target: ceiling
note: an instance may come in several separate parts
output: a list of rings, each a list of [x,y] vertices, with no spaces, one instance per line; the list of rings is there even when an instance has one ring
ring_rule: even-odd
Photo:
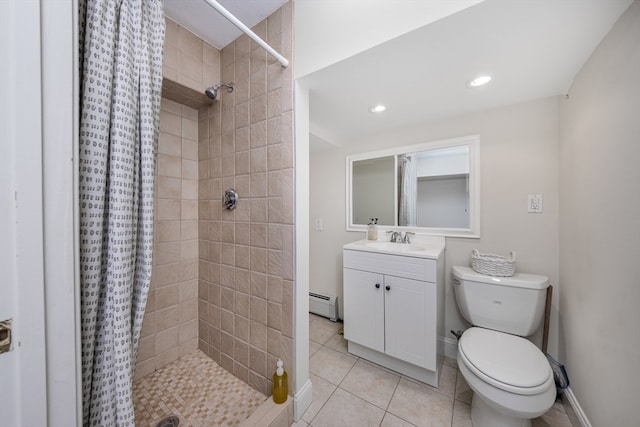
[[[574,77],[598,44],[630,4],[632,0],[539,0],[533,1],[487,0],[478,4],[346,59],[302,78],[310,91],[310,122],[312,151],[328,147],[343,145],[350,140],[364,138],[368,135],[388,132],[393,129],[544,97],[566,94]],[[490,74],[494,78],[489,84],[476,88],[467,88],[467,82],[478,74]],[[374,114],[368,111],[369,107],[380,102],[388,107],[384,113]]]
[[[534,99],[566,94],[575,76],[598,44],[633,0],[486,0],[477,4],[388,41],[301,78],[310,91],[310,122],[312,151],[342,145],[352,140],[434,120],[461,115]],[[221,50],[242,32],[230,23],[203,0],[164,0],[167,16]],[[217,0],[248,27],[254,26],[284,4],[287,0]],[[466,83],[471,78],[484,73],[492,75],[493,80],[484,87],[469,88]],[[380,114],[369,113],[368,108],[377,103],[386,104],[387,110]],[[358,36],[358,20],[353,21],[343,34]],[[389,3],[365,1],[366,8],[376,8]],[[326,32],[340,29],[328,23]],[[381,14],[380,27],[385,25],[385,14]],[[304,22],[296,22],[296,26],[306,28]],[[407,10],[398,7],[397,14]],[[332,0],[303,0],[313,2]]]
[[[164,0],[165,15],[218,49],[222,49],[242,34],[242,32],[214,9],[204,0]],[[250,29],[263,20],[284,4],[288,0],[217,0],[217,2],[230,12]]]

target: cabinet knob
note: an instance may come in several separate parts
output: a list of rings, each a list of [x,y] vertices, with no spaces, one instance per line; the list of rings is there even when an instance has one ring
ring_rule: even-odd
[[[376,289],[379,289],[380,288],[380,284],[378,283],[375,284]]]
[[[388,291],[392,288],[390,287],[392,286],[388,285],[384,288]]]

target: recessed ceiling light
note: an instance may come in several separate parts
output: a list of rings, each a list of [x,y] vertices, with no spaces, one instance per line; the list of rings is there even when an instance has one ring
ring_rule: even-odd
[[[486,84],[490,82],[492,78],[490,75],[480,75],[471,80],[467,82],[467,86],[470,87],[478,87]]]
[[[386,106],[381,104],[376,104],[378,105],[374,105],[369,108],[369,111],[373,113],[380,113],[386,110],[387,107]]]

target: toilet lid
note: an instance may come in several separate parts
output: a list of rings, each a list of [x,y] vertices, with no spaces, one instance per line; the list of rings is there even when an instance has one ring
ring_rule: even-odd
[[[513,387],[526,388],[537,387],[548,381],[552,373],[549,363],[543,353],[532,343],[524,338],[496,331],[476,327],[472,327],[464,332],[459,342],[459,347],[468,361],[481,373],[494,380]]]

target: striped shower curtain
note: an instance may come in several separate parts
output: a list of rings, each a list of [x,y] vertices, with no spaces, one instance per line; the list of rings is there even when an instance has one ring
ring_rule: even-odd
[[[81,315],[83,417],[84,426],[134,426],[132,383],[138,345],[151,275],[152,263],[155,158],[159,129],[162,75],[162,57],[165,27],[162,0],[79,0],[80,125],[79,160]]]

